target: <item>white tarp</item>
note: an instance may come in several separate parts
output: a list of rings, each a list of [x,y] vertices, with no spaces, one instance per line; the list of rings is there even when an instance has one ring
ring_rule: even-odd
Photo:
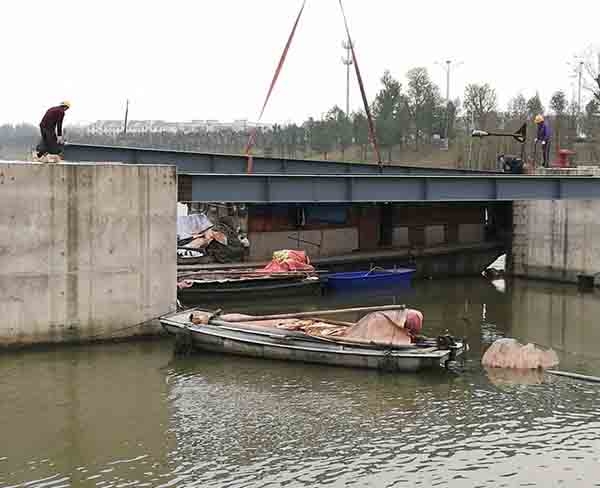
[[[199,213],[201,214],[193,214],[186,216],[179,216],[177,219],[177,231],[178,239],[184,239],[201,233],[213,227],[214,225],[205,214]]]
[[[504,254],[499,257],[491,264],[485,269],[490,269],[499,272],[505,272],[506,268],[506,254]]]
[[[183,204],[178,202],[177,205],[177,216],[179,217],[188,215],[188,208],[187,204]]]

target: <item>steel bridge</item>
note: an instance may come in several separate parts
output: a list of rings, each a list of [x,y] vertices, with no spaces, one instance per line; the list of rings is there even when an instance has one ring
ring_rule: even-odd
[[[253,174],[246,174],[247,160],[246,156],[140,148],[68,144],[65,148],[65,159],[69,161],[90,162],[110,162],[132,164],[175,164],[181,179],[191,186],[191,202],[304,203],[425,202],[444,202],[591,199],[600,198],[600,178],[592,176],[534,175],[509,175],[499,172],[389,165],[380,167],[375,164],[254,157]]]

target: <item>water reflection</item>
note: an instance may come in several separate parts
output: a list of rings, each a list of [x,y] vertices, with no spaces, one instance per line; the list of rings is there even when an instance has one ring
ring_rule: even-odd
[[[539,385],[548,379],[546,375],[542,370],[518,370],[495,368],[491,368],[485,367],[485,371],[490,382],[496,386],[517,385]]]
[[[166,364],[171,355],[169,344],[144,343],[136,345],[100,346],[62,349],[50,352],[13,353],[0,355],[0,460],[0,486],[38,480],[34,485],[45,483],[49,486],[73,486],[94,485],[96,479],[116,483],[128,474],[134,465],[139,480],[156,481],[155,474],[165,469],[171,438],[164,432],[169,420],[166,402],[167,390],[160,367]]]
[[[447,329],[468,337],[472,349],[462,369],[415,375],[381,374],[377,372],[212,355],[172,358],[170,342],[74,348],[45,352],[0,355],[0,487],[118,486],[267,487],[283,486],[447,486],[454,487],[543,486],[593,486],[597,482],[600,423],[597,413],[600,389],[594,385],[532,373],[485,371],[480,366],[481,351],[497,337],[512,337],[558,350],[565,369],[600,374],[600,362],[596,350],[600,340],[595,324],[600,300],[596,294],[581,296],[573,288],[529,282],[507,282],[506,294],[499,293],[484,279],[417,282],[412,292],[317,297],[309,301],[288,300],[230,304],[226,308],[259,313],[341,306],[405,303],[425,311],[427,331],[432,335]]]
[[[243,359],[204,356],[174,367],[171,374],[173,427],[177,435],[177,482],[189,486],[347,486],[395,486],[402,483],[418,486],[497,486],[536,482],[541,486],[554,486],[557,482],[596,481],[595,467],[600,426],[595,413],[598,391],[580,384],[536,381],[535,385],[491,384],[474,368],[459,376],[450,374],[413,376],[381,375],[373,372],[271,362],[266,363]],[[574,458],[583,469],[573,470]]]
[[[595,375],[600,374],[600,330],[598,326],[600,319],[600,295],[597,291],[593,293],[579,293],[576,287],[569,285],[561,285],[530,281],[517,280],[511,284],[511,307],[510,334],[522,342],[530,342],[555,349],[561,361],[561,369],[570,370]]]

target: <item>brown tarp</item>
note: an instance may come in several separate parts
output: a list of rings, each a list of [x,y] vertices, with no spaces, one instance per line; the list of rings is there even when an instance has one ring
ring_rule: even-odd
[[[354,325],[349,327],[327,322],[327,320],[307,319],[285,319],[254,321],[248,324],[254,327],[270,329],[280,329],[298,331],[309,335],[347,342],[365,343],[386,346],[399,346],[410,345],[412,341],[411,331],[406,327],[408,317],[414,317],[416,311],[408,310],[395,310],[370,313]],[[251,316],[239,314],[228,314],[217,317],[222,322],[234,321],[243,327],[245,323],[239,321]],[[197,325],[206,324],[210,314],[203,312],[194,312],[192,321]]]
[[[354,326],[345,329],[340,334],[335,336],[351,341],[365,343],[372,343],[382,345],[393,345],[395,346],[411,344],[411,336],[409,331],[405,327],[407,319],[408,310],[392,310],[394,311],[376,312],[370,313],[364,317]]]

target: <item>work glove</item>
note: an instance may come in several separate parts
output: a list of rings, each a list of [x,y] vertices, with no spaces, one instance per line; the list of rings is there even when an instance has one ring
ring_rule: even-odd
[[[542,145],[546,145],[546,141],[542,141]]]
[[[63,144],[64,142],[64,138],[63,136],[59,136],[57,137],[57,141],[59,144]]]
[[[538,139],[536,138],[534,141],[534,143],[538,144],[536,143],[538,143]]]

